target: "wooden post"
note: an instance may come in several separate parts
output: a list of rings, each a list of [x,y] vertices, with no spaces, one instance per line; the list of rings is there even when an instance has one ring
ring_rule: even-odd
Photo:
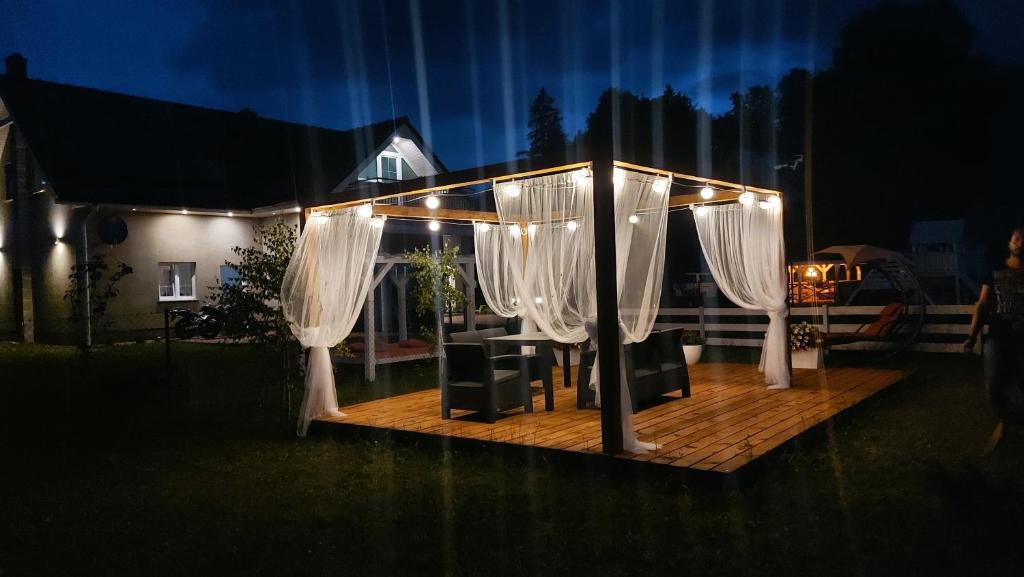
[[[593,195],[596,293],[598,325],[599,376],[600,380],[602,447],[605,454],[617,454],[623,451],[623,441],[621,415],[619,346],[621,346],[616,275],[615,212],[614,200],[613,165],[611,158],[607,156],[593,162]]]
[[[375,381],[376,375],[375,340],[375,300],[374,296],[375,290],[372,286],[367,294],[364,311],[364,367],[365,379],[371,382]]]

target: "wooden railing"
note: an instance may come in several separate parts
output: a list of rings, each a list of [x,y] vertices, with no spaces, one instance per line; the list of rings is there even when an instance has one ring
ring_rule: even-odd
[[[769,322],[765,312],[734,308],[718,308],[698,307],[693,308],[662,308],[659,312],[659,321],[678,323],[691,330],[699,331],[708,345],[760,347]],[[920,334],[911,347],[914,350],[929,352],[957,352],[968,334],[973,305],[929,305],[925,311],[925,321]],[[789,310],[792,322],[807,322],[826,332],[854,332],[863,325],[877,319],[883,306],[837,306],[823,305],[815,307],[794,307]],[[862,342],[833,347],[837,350],[866,350],[893,346],[886,343]],[[913,316],[919,313],[916,307],[910,307],[909,314]]]

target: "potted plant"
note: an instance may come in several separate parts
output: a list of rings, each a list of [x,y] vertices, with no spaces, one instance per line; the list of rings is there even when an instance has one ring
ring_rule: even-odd
[[[820,333],[817,327],[806,322],[790,325],[790,339],[792,368],[800,368],[819,369],[823,364]]]
[[[694,365],[699,362],[703,351],[704,340],[698,331],[684,331],[682,340],[683,344],[683,351],[687,365]]]

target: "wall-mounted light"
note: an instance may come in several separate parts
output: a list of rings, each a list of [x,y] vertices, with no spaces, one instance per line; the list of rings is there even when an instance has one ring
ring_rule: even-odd
[[[431,195],[426,197],[425,202],[426,207],[431,210],[437,209],[440,205],[440,201],[438,197],[433,195]]]

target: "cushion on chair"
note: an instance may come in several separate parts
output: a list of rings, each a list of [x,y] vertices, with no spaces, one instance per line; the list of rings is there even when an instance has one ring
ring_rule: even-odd
[[[494,369],[494,381],[496,384],[504,382],[510,380],[518,379],[519,375],[519,371],[514,370],[510,370]]]
[[[480,336],[478,331],[467,331],[463,332],[454,332],[449,335],[451,342],[458,343],[475,343],[482,344],[483,340]]]

